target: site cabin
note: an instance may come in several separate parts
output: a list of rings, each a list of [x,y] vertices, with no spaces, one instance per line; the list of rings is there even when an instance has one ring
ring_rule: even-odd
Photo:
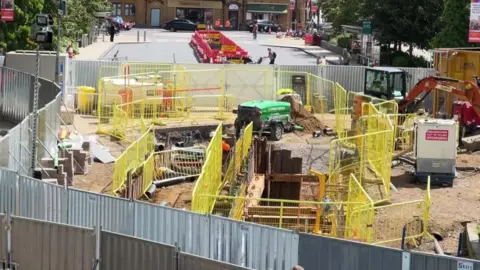
[[[191,41],[191,45],[196,55],[201,63],[222,64],[230,63],[237,64],[242,64],[251,62],[251,59],[247,52],[240,47],[230,39],[224,35],[219,31],[214,31],[204,30],[202,31],[196,31],[193,35]]]

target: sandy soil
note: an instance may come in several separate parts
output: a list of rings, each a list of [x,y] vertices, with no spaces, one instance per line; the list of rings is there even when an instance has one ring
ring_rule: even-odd
[[[430,233],[438,233],[444,238],[440,243],[445,252],[452,253],[456,253],[459,233],[463,231],[462,222],[480,222],[480,174],[473,172],[459,172],[459,176],[454,182],[453,187],[431,187],[431,196],[432,204],[430,210],[430,216],[429,229]],[[413,169],[411,166],[400,166],[393,169],[392,174],[392,182],[396,187],[399,192],[391,191],[391,203],[422,199],[425,195],[425,184],[421,184],[413,183],[414,177],[412,173]],[[471,155],[459,154],[457,160],[457,166],[480,166],[480,155]],[[430,243],[420,245],[420,250],[432,252],[434,246]]]
[[[166,201],[168,206],[177,208],[181,208],[189,210],[191,206],[192,194],[193,188],[195,183],[184,183],[176,185],[162,188],[158,188],[152,201],[154,203],[159,204]]]

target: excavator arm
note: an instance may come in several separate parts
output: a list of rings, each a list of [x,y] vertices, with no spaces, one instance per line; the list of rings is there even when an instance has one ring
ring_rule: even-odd
[[[459,80],[448,78],[430,76],[425,78],[418,82],[412,90],[408,94],[405,98],[399,105],[399,111],[404,111],[405,108],[414,101],[419,96],[423,93],[425,93],[425,97],[433,90],[438,90],[450,93],[462,100],[471,103],[478,116],[480,117],[480,89],[477,82],[472,82]]]

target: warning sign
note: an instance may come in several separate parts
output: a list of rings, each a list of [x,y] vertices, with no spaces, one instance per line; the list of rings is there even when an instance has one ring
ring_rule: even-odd
[[[429,141],[448,141],[448,130],[428,130],[426,133],[426,137],[425,139]]]
[[[237,46],[229,45],[223,45],[222,47],[221,45],[221,50],[225,52],[235,52],[237,50]]]

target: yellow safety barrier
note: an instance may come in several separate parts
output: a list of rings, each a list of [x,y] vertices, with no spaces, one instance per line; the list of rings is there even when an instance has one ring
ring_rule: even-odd
[[[153,140],[153,127],[149,127],[147,131],[137,140],[132,143],[116,160],[114,165],[114,169],[112,185],[112,193],[117,196],[125,186],[127,179],[127,172],[131,170],[135,169],[141,165],[147,159],[149,154],[153,152],[154,145]]]
[[[248,155],[248,152],[252,144],[253,132],[253,123],[248,124],[243,131],[243,134],[237,140],[235,147],[235,156],[230,159],[228,166],[223,179],[223,184],[220,189],[227,183],[233,186],[237,185],[233,182],[234,176],[239,173],[243,163],[245,159]],[[236,165],[234,170],[234,164]]]
[[[374,212],[373,209],[374,205],[372,200],[352,173],[350,176],[348,187],[348,202],[361,202],[361,205],[352,204],[348,204],[346,211],[347,211],[346,226],[348,229],[346,232],[346,238],[351,239],[368,242],[372,241],[373,228],[372,227],[374,217],[373,216]]]
[[[405,227],[406,234],[405,236],[406,240],[412,240],[423,237],[431,237],[428,231],[429,215],[429,211],[431,203],[430,192],[430,178],[427,184],[427,188],[424,200],[419,200],[383,206],[374,207],[374,219],[373,224],[374,232],[372,240],[372,243],[383,245],[394,243],[399,243],[402,239],[403,230]]]
[[[222,123],[217,128],[206,150],[206,159],[201,173],[197,181],[196,181],[192,195],[192,211],[205,214],[209,213],[214,203],[214,198],[202,196],[203,195],[215,195],[222,183],[222,153],[223,155],[222,146]]]
[[[276,227],[310,232],[314,231],[318,210],[322,213],[320,217],[320,230],[322,235],[327,235],[333,237],[344,238],[345,226],[345,210],[350,202],[318,201],[301,201],[258,198],[232,196],[210,195],[201,195],[200,197],[217,201],[212,212],[212,213],[232,218],[239,219],[240,215],[242,220]],[[361,202],[352,204],[359,206],[365,204]]]

